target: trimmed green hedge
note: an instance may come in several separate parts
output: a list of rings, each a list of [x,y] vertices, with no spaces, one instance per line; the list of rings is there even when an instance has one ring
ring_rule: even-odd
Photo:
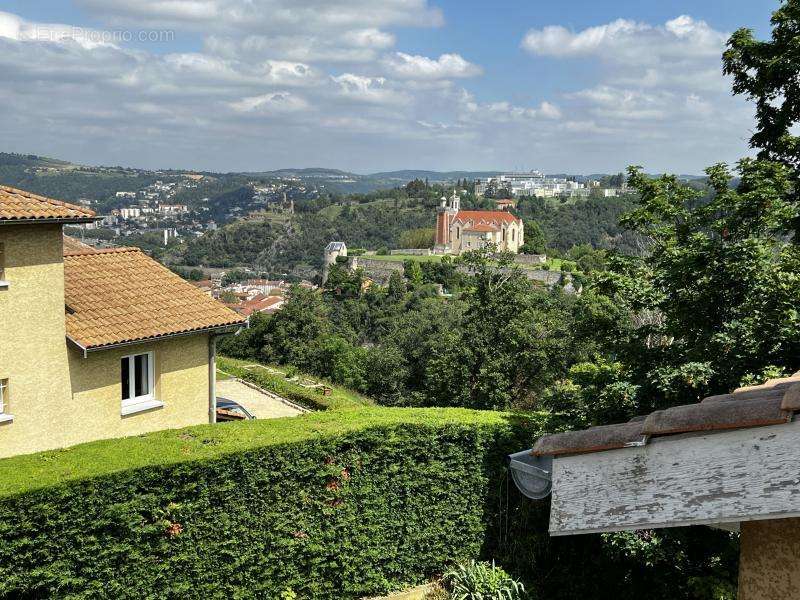
[[[242,360],[218,357],[218,368],[224,372],[268,390],[312,410],[336,410],[361,406],[369,405],[373,402],[357,393],[334,385],[328,385],[332,390],[332,395],[324,396],[319,389],[307,388],[292,382],[281,376],[269,372],[265,366]]]
[[[505,454],[529,445],[536,428],[530,423],[508,414],[454,409],[357,408],[349,411],[315,413],[291,419],[241,422],[160,432],[143,436],[90,443],[62,450],[0,460],[0,597],[21,598],[277,598],[289,588],[301,598],[345,599],[380,593],[443,571],[450,561],[490,554],[497,536]]]

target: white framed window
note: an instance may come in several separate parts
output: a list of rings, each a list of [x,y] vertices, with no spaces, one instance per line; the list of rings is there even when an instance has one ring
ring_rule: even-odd
[[[138,354],[126,356],[121,359],[121,405],[122,415],[130,414],[163,406],[155,397],[154,352],[147,352]]]
[[[5,422],[13,420],[13,416],[10,413],[9,399],[10,401],[9,384],[8,379],[0,379],[0,422]]]

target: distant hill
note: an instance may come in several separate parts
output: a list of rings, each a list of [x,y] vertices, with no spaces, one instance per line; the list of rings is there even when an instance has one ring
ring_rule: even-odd
[[[71,163],[55,159],[29,154],[7,153],[0,152],[0,167],[23,167],[62,168],[70,166]]]
[[[374,173],[366,176],[375,179],[386,179],[407,182],[416,179],[427,179],[431,182],[441,182],[454,181],[458,179],[473,179],[484,178],[498,175],[501,171],[448,171],[444,172],[423,170],[399,170],[395,171]]]
[[[299,178],[304,179],[311,178],[315,179],[334,178],[350,178],[359,179],[364,176],[336,169],[320,168],[299,168],[297,169],[289,168],[260,172],[246,173],[256,176],[265,177],[288,178]]]

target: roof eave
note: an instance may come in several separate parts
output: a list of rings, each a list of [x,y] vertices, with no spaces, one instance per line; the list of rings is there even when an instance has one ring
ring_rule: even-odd
[[[0,219],[0,225],[19,225],[42,224],[80,224],[96,222],[103,218],[95,216],[90,217],[53,218],[40,218],[18,219]]]
[[[222,334],[233,333],[242,328],[248,326],[248,320],[244,319],[241,321],[224,325],[213,326],[204,328],[155,336],[151,337],[93,346],[83,344],[79,341],[67,335],[67,339],[77,347],[79,348],[85,357],[90,353],[135,345],[139,345],[169,339],[194,335],[207,334],[224,335]]]

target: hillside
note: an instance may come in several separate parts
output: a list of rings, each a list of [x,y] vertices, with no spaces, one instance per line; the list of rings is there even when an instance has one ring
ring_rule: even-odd
[[[396,247],[400,236],[405,230],[433,227],[434,215],[432,209],[382,201],[353,206],[331,205],[317,212],[299,213],[282,223],[267,220],[234,223],[190,241],[172,260],[182,264],[221,267],[248,266],[271,272],[288,272],[301,265],[316,269],[322,267],[322,250],[331,239],[344,241],[351,247],[364,247],[376,249],[382,246]]]

